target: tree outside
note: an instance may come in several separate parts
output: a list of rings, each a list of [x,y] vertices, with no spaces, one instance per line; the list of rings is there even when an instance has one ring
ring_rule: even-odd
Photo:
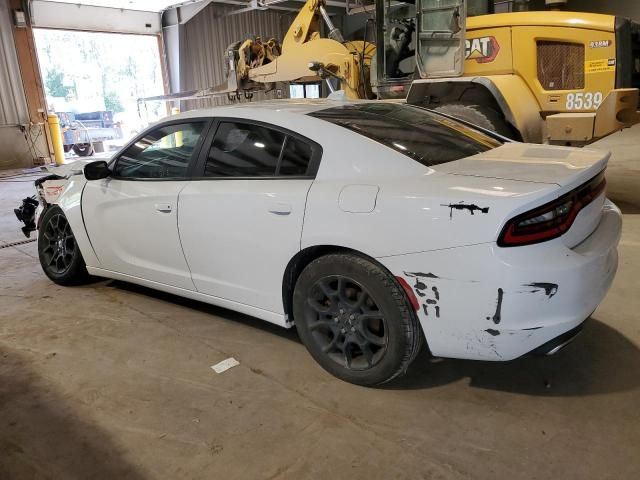
[[[65,98],[69,96],[73,90],[73,88],[64,84],[64,73],[60,70],[54,68],[46,72],[45,82],[45,86],[47,94],[53,97],[61,97]]]

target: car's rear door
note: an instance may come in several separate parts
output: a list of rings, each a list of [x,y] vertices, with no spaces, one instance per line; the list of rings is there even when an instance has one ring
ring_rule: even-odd
[[[220,119],[211,129],[208,140],[202,152],[198,170],[193,179],[179,194],[179,229],[183,249],[192,273],[193,282],[199,292],[251,306],[279,314],[283,314],[282,293],[282,281],[286,265],[299,249],[307,194],[315,176],[321,153],[320,145],[293,133],[270,125],[236,119]]]
[[[199,120],[177,121],[163,125],[149,131],[132,143],[111,165],[112,175],[106,179],[88,182],[83,192],[82,201],[83,216],[91,243],[103,269],[193,291],[194,285],[180,243],[177,227],[177,202],[179,192],[187,185],[206,134],[210,121],[203,119]]]

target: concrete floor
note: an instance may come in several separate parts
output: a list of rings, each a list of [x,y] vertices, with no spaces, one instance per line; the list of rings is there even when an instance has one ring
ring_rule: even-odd
[[[640,298],[637,279],[640,254],[640,196],[639,127],[616,135],[600,144],[615,151],[608,171],[609,194],[625,211],[619,272],[612,289],[580,337],[554,358],[526,358],[508,363],[418,359],[407,376],[383,389],[360,388],[335,380],[318,367],[292,332],[236,313],[114,281],[101,281],[79,289],[54,286],[40,271],[34,243],[0,250],[0,479],[47,478],[73,479],[122,478],[144,479],[179,478],[269,479],[334,478],[383,479],[640,479]],[[0,243],[22,238],[11,210],[19,199],[31,192],[31,183],[4,182],[0,182]],[[241,365],[217,376],[209,367],[232,355]]]

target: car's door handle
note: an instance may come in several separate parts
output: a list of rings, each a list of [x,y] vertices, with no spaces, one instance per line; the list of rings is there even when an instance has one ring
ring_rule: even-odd
[[[274,203],[270,205],[268,209],[269,213],[275,214],[278,215],[288,215],[290,214],[292,209],[290,205],[286,203],[280,202],[276,203]]]
[[[165,203],[163,204],[155,204],[155,207],[156,211],[163,213],[171,213],[172,211],[172,205]]]

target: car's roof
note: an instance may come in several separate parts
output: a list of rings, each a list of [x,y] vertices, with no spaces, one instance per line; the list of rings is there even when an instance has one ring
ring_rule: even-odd
[[[280,99],[255,102],[247,102],[210,108],[198,109],[185,112],[169,118],[173,119],[180,118],[211,117],[229,115],[236,116],[240,113],[247,114],[251,111],[256,111],[281,112],[293,114],[304,115],[337,106],[350,105],[364,103],[369,103],[369,101],[361,100],[307,99]]]

